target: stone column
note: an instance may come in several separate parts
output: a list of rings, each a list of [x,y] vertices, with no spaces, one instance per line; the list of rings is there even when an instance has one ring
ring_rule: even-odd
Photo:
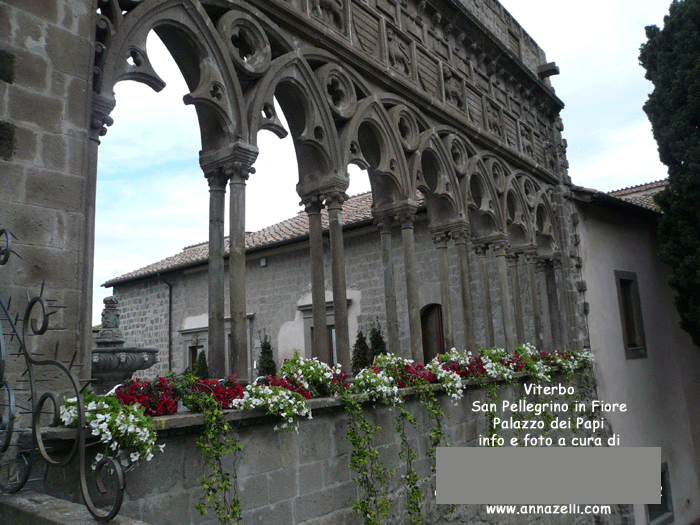
[[[415,211],[400,213],[399,218],[402,230],[402,242],[404,258],[409,324],[411,357],[414,361],[423,363],[424,359],[422,344],[422,336],[418,292],[417,266],[415,254],[414,229]]]
[[[469,272],[467,241],[469,233],[467,229],[460,229],[451,232],[451,236],[454,240],[457,249],[459,261],[463,319],[465,344],[466,350],[476,350],[476,345],[474,337],[473,325],[472,302]]]
[[[309,221],[310,260],[311,270],[312,302],[314,326],[313,356],[305,357],[315,357],[324,362],[328,360],[328,342],[326,320],[325,284],[321,211],[324,206],[320,196],[312,196],[303,200]]]
[[[516,335],[517,339],[515,345],[525,343],[524,325],[522,301],[520,293],[520,283],[519,268],[518,261],[520,256],[516,253],[509,253],[507,257],[510,270],[511,286],[510,288],[513,299],[515,321]]]
[[[348,196],[342,192],[333,192],[325,195],[325,203],[328,210],[332,264],[331,263],[335,325],[337,357],[339,363],[344,366],[347,371],[351,369],[351,355],[347,311],[347,300],[344,250],[342,224],[342,205]]]
[[[541,305],[543,343],[545,349],[550,351],[554,346],[554,332],[551,321],[550,313],[551,309],[548,290],[546,266],[547,266],[547,259],[538,258],[536,261],[536,272],[538,284],[540,301]]]
[[[556,294],[558,308],[557,309],[560,339],[560,345],[557,349],[567,350],[571,348],[570,324],[570,319],[568,314],[567,295],[568,297],[566,274],[563,267],[562,255],[559,255],[552,260],[552,264],[554,280],[554,286]]]
[[[209,317],[208,326],[208,364],[211,377],[219,379],[226,377],[225,330],[224,303],[224,262],[223,258],[224,246],[224,218],[226,183],[230,177],[224,168],[219,167],[205,173],[210,190],[209,227],[208,292]]]
[[[492,308],[490,290],[490,281],[486,258],[486,253],[488,249],[488,245],[484,243],[476,245],[474,248],[479,260],[480,266],[481,281],[484,288],[484,299],[483,310],[485,334],[487,347],[491,347],[495,346],[495,340]]]
[[[447,256],[447,242],[450,236],[445,232],[437,232],[433,234],[433,241],[436,247],[438,258],[438,265],[440,285],[443,320],[443,330],[445,345],[448,350],[454,347],[454,341],[452,321],[452,314],[450,293],[449,280],[449,270]]]
[[[387,322],[388,352],[399,354],[398,316],[396,298],[393,261],[392,252],[392,235],[391,228],[393,221],[393,217],[381,217],[376,220],[380,233],[382,252],[382,259],[384,271],[384,283],[385,303]]]
[[[246,301],[246,292],[245,217],[245,187],[249,174],[256,172],[253,168],[246,164],[239,162],[233,162],[229,186],[230,192],[230,202],[229,217],[230,221],[229,250],[229,274],[231,342],[230,347],[230,372],[235,373],[241,381],[246,382],[250,381],[251,370],[249,369],[248,340],[246,321],[247,308]]]
[[[503,239],[499,239],[493,243],[493,248],[498,270],[502,314],[504,326],[505,344],[506,350],[513,351],[515,347],[515,338],[513,318],[510,306],[510,292],[508,284],[508,275],[506,257],[506,248],[508,244],[507,240]]]
[[[533,313],[533,319],[535,339],[535,343],[538,349],[543,350],[543,333],[541,313],[541,307],[538,292],[538,286],[536,272],[536,251],[528,251],[524,253],[526,259],[527,265]]]

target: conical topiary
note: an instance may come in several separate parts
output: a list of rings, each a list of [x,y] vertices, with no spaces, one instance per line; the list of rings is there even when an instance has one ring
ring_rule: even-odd
[[[259,377],[260,376],[276,375],[277,368],[274,360],[270,337],[266,334],[263,334],[260,340],[261,342],[261,348],[260,357],[257,368]]]
[[[201,379],[209,379],[209,373],[207,361],[205,352],[201,351],[198,355],[195,362],[194,369],[194,375]]]
[[[386,345],[378,318],[370,324],[369,338],[370,356],[369,355],[370,364],[374,362],[374,358],[379,355],[387,353]]]
[[[370,356],[370,349],[363,331],[358,331],[356,341],[353,347],[352,363],[352,367],[351,367],[353,375],[357,375],[361,370],[370,366],[371,365]]]

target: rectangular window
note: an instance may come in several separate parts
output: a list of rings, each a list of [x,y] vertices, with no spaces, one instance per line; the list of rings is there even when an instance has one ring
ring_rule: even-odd
[[[671,496],[671,491],[667,463],[662,464],[661,479],[661,500],[660,504],[650,504],[646,505],[648,521],[649,525],[666,525],[673,522],[673,512]]]
[[[618,271],[614,271],[616,284],[620,314],[622,333],[626,359],[633,359],[646,357],[646,347],[638,283],[636,274],[632,272]]]

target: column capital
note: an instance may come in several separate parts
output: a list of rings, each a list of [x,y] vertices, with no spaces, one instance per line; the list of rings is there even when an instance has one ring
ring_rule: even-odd
[[[226,185],[230,178],[230,175],[227,170],[223,167],[218,167],[204,173],[204,175],[207,180],[210,190],[211,191],[225,191]]]
[[[116,99],[112,96],[108,96],[93,93],[89,135],[90,140],[100,145],[99,137],[106,135],[107,131],[107,127],[111,126],[115,121],[109,116],[116,104]]]
[[[555,270],[559,270],[563,268],[563,257],[558,253],[552,256],[551,261],[552,265]]]
[[[537,247],[534,245],[532,245],[525,248],[525,249],[521,251],[522,254],[525,258],[528,263],[533,263],[537,257],[538,251],[537,252]]]
[[[449,236],[448,232],[439,231],[437,232],[432,232],[432,239],[437,249],[446,249],[448,240],[449,240]]]
[[[310,215],[320,214],[322,209],[325,207],[322,196],[318,195],[309,195],[302,198],[300,204],[303,205],[307,214]]]
[[[394,217],[390,215],[383,215],[379,216],[375,216],[374,223],[378,228],[381,234],[390,234],[394,221]]]
[[[496,256],[506,256],[506,250],[509,245],[508,239],[504,237],[495,238],[492,242],[492,248]]]
[[[252,166],[252,165],[242,161],[233,161],[227,168],[230,174],[230,184],[245,184],[248,179],[250,174],[253,174],[257,171]]]
[[[506,254],[506,258],[509,264],[509,266],[513,267],[517,266],[518,261],[520,254],[520,253],[513,252],[509,252],[507,253]]]
[[[488,243],[483,242],[474,245],[474,250],[478,257],[485,257],[489,247]]]
[[[449,232],[450,237],[454,240],[455,244],[466,244],[470,236],[469,228],[465,227],[464,227],[454,229]]]
[[[325,201],[325,205],[329,210],[337,210],[342,209],[342,204],[347,201],[349,197],[345,192],[341,191],[333,191],[325,193],[322,197]]]
[[[400,223],[402,229],[414,229],[414,222],[416,218],[416,213],[412,210],[408,210],[410,211],[405,211],[398,214],[396,218]]]
[[[537,257],[535,260],[535,266],[536,272],[540,273],[545,271],[546,267],[550,261],[549,259],[541,257]]]

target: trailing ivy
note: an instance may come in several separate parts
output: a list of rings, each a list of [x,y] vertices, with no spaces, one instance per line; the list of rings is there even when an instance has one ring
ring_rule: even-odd
[[[401,475],[400,480],[407,494],[407,509],[410,525],[422,525],[421,502],[426,498],[420,487],[422,481],[414,467],[414,460],[418,457],[415,451],[411,446],[406,431],[406,425],[409,424],[418,428],[415,416],[402,406],[399,406],[396,418],[396,425],[395,430],[399,434],[401,442],[399,454],[399,458],[405,460],[406,466],[406,470],[405,474]]]
[[[236,463],[238,454],[243,448],[231,434],[231,424],[225,421],[223,412],[220,405],[212,395],[204,395],[197,400],[205,415],[205,425],[204,430],[197,444],[201,451],[205,462],[205,467],[209,469],[209,474],[203,474],[198,480],[204,490],[204,494],[195,506],[202,516],[208,513],[207,507],[212,506],[221,524],[226,525],[234,523],[241,523],[241,505],[238,493]],[[230,473],[223,465],[223,457],[233,453],[232,467]]]

